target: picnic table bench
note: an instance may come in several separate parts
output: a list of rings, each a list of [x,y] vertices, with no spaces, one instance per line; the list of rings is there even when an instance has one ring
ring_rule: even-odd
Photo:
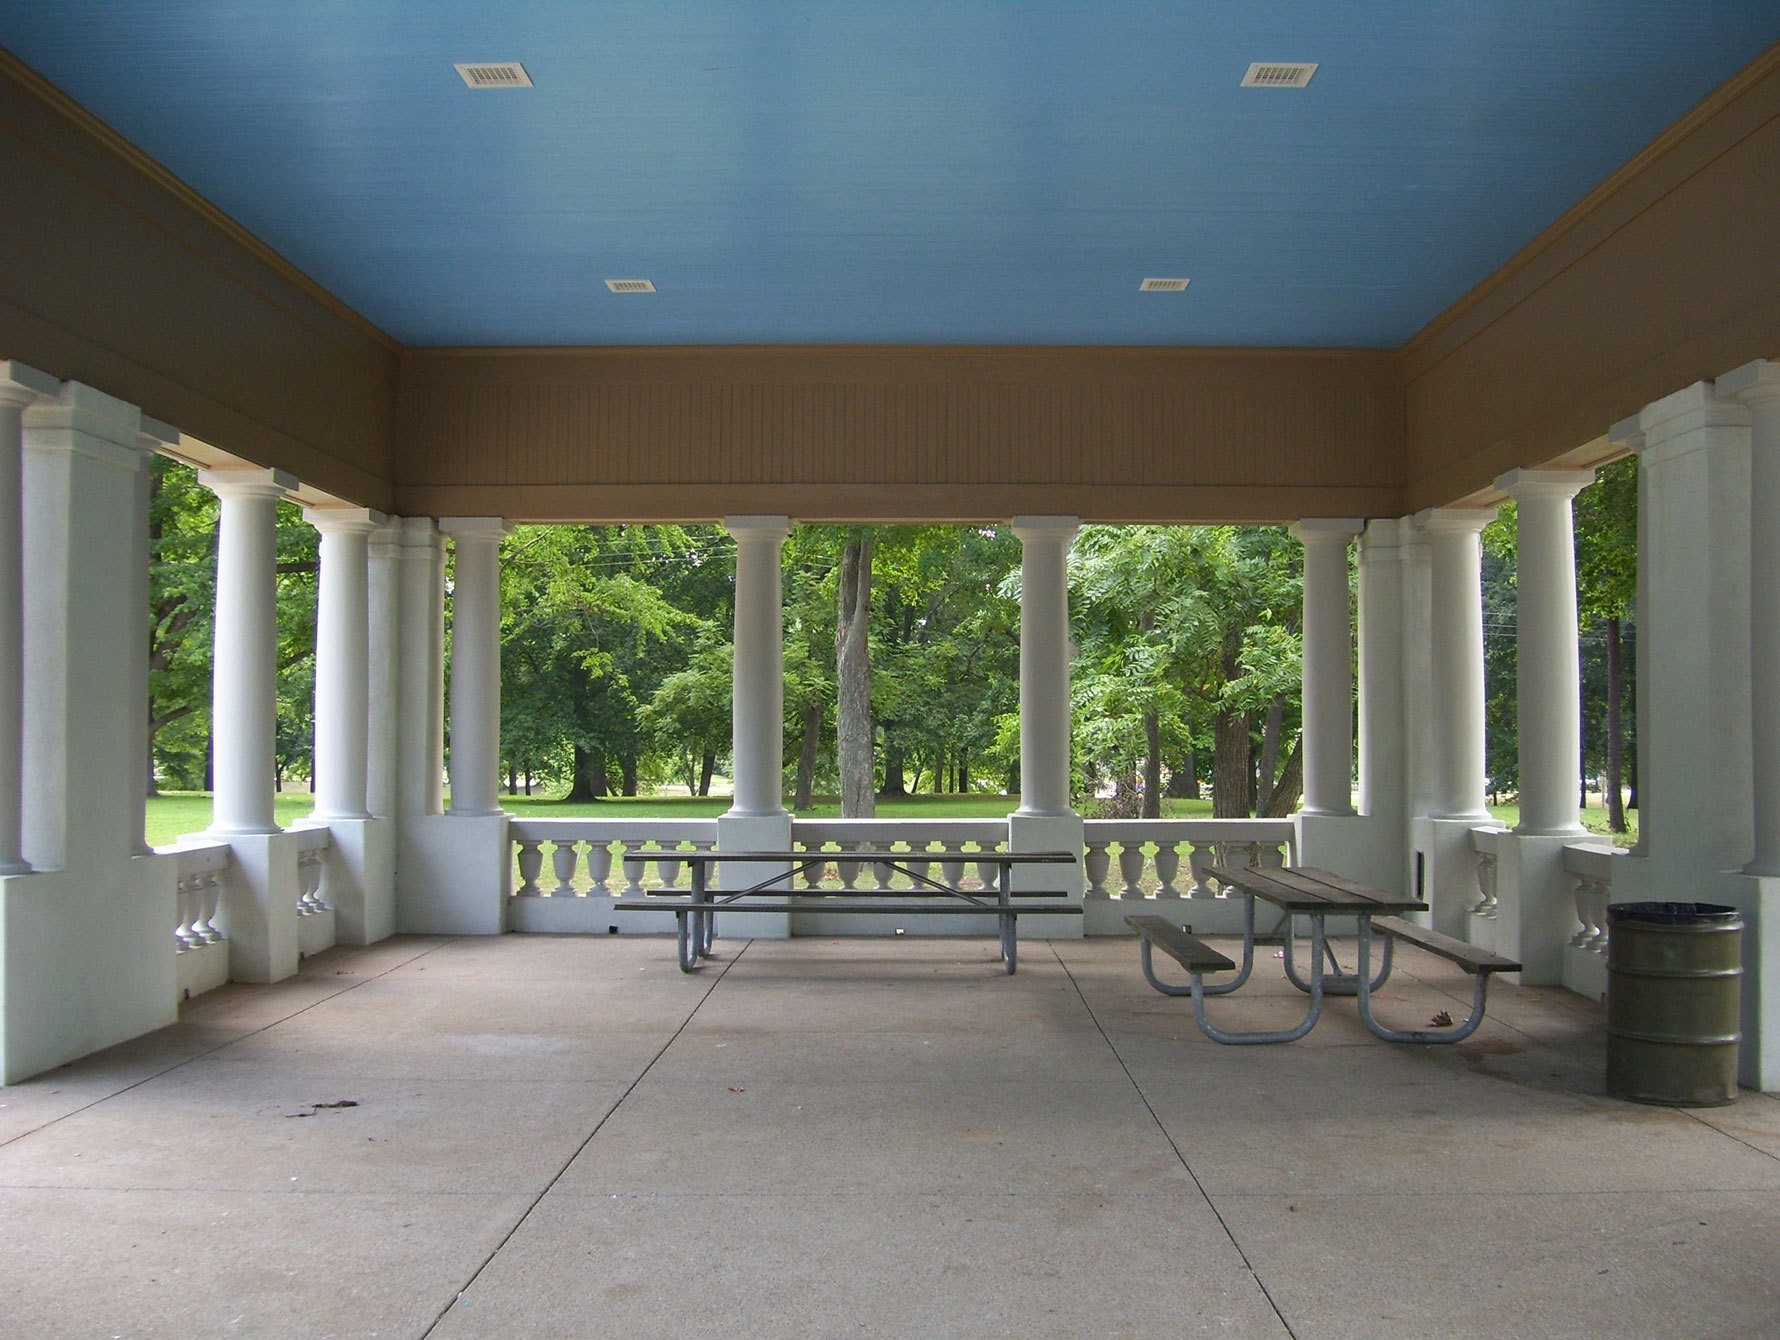
[[[1213,1040],[1233,1044],[1289,1042],[1305,1036],[1318,1021],[1325,995],[1356,995],[1362,1023],[1375,1035],[1392,1042],[1453,1043],[1471,1035],[1483,1018],[1488,977],[1495,972],[1519,970],[1518,963],[1402,919],[1395,913],[1427,910],[1421,901],[1378,890],[1316,867],[1243,868],[1211,866],[1207,873],[1245,898],[1241,964],[1158,916],[1132,916],[1125,919],[1140,938],[1145,979],[1163,994],[1192,997],[1197,1025]],[[1391,975],[1393,946],[1399,938],[1461,965],[1477,979],[1471,1015],[1453,1027],[1436,1030],[1399,1030],[1385,1026],[1374,1018],[1371,997]],[[1298,1025],[1285,1030],[1237,1032],[1217,1028],[1206,1018],[1205,997],[1232,993],[1250,978],[1254,954],[1254,900],[1265,900],[1285,912],[1284,970],[1291,983],[1311,998],[1306,1016]],[[1326,923],[1329,916],[1353,916],[1357,921],[1358,959],[1353,973],[1342,973],[1327,942]],[[1160,949],[1186,968],[1190,982],[1185,987],[1161,981],[1154,972],[1152,949]],[[1294,918],[1307,915],[1311,924],[1311,955],[1307,976],[1299,970],[1295,955]],[[1372,974],[1371,951],[1374,932],[1385,937],[1378,973]],[[1234,979],[1205,984],[1204,974],[1235,969]],[[1325,958],[1336,968],[1325,972]]]
[[[624,852],[624,859],[688,865],[691,889],[664,888],[614,902],[615,908],[669,910],[676,914],[679,967],[689,973],[713,953],[717,913],[859,913],[875,915],[994,915],[998,920],[1001,954],[1006,973],[1017,971],[1016,919],[1021,915],[1082,915],[1080,902],[1066,902],[1071,892],[1066,888],[1014,889],[1012,875],[1015,867],[1076,864],[1076,855],[1069,852],[972,852],[967,857],[980,871],[994,867],[993,887],[970,889],[930,877],[931,857],[922,851],[898,852],[887,848],[851,849],[840,852],[782,851],[689,851],[637,847]],[[911,887],[882,894],[794,886],[796,877],[821,873],[833,861],[874,863],[907,877]],[[770,866],[763,878],[720,890],[711,883],[712,866]]]

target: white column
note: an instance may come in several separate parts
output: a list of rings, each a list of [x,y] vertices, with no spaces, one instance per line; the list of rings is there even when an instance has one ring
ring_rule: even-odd
[[[1753,784],[1753,856],[1745,868],[1749,874],[1780,876],[1780,693],[1774,690],[1780,683],[1780,362],[1757,360],[1717,379],[1715,389],[1719,395],[1732,397],[1749,408],[1751,417],[1750,506],[1750,677],[1752,686],[1751,733]]]
[[[396,812],[400,717],[402,521],[393,517],[375,530],[368,539],[368,664],[369,668],[366,807],[374,816],[385,817]]]
[[[1291,529],[1304,545],[1302,644],[1302,677],[1304,793],[1303,813],[1352,816],[1353,726],[1352,615],[1346,546],[1362,525],[1357,519],[1323,519],[1302,520]]]
[[[273,806],[275,759],[277,640],[275,552],[277,503],[295,488],[297,480],[277,470],[251,469],[201,471],[198,479],[220,497],[213,673],[213,722],[215,795],[211,832],[221,835],[278,832]]]
[[[367,780],[369,701],[368,536],[384,519],[381,514],[359,507],[305,507],[303,517],[320,532],[315,681],[315,817],[319,819],[360,819],[368,817]]]
[[[400,588],[400,713],[396,778],[397,810],[404,815],[439,814],[442,808],[443,708],[443,665],[442,632],[443,578],[441,541],[431,519],[409,517],[402,522]]]
[[[16,362],[0,362],[0,876],[27,873],[31,868],[22,856],[21,837],[24,696],[23,679],[23,490],[22,415],[27,405],[55,398],[60,386],[54,377]]]
[[[723,523],[736,542],[736,574],[734,628],[733,731],[734,795],[731,816],[784,816],[782,800],[783,702],[783,633],[781,549],[791,525],[784,516],[728,516]]]
[[[1580,748],[1580,668],[1572,499],[1594,479],[1592,470],[1515,470],[1497,479],[1496,486],[1517,502],[1517,687],[1520,772],[1520,820],[1514,831],[1528,835],[1571,835],[1586,832],[1579,822]]]
[[[1073,813],[1069,789],[1071,752],[1070,654],[1066,557],[1080,521],[1075,517],[1021,516],[1013,518],[1012,529],[1022,544],[1020,663],[1021,793],[1020,815],[1067,815]]]
[[[1436,709],[1433,720],[1434,794],[1430,817],[1490,821],[1484,802],[1485,762],[1485,711],[1480,532],[1493,515],[1477,509],[1433,509],[1420,513],[1417,518],[1430,540],[1431,593],[1430,670]]]
[[[1403,551],[1398,534],[1407,523],[1396,518],[1369,522],[1357,547],[1359,699],[1358,769],[1361,812],[1401,824],[1407,813],[1407,760],[1404,711],[1403,620]]]
[[[455,557],[452,602],[452,649],[450,691],[450,813],[457,815],[499,814],[500,662],[499,545],[510,529],[497,517],[441,518],[440,529],[454,539]]]

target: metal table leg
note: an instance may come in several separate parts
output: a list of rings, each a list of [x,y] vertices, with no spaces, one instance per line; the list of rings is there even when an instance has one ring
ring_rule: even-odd
[[[1363,962],[1355,973],[1323,973],[1321,990],[1328,995],[1360,995],[1366,966]],[[1284,966],[1286,976],[1298,990],[1308,992],[1310,987],[1300,974],[1295,963],[1294,916],[1288,915],[1285,925]],[[1377,990],[1387,981],[1392,969],[1393,942],[1387,939],[1381,959],[1380,971],[1365,987],[1366,991]],[[1323,958],[1326,954],[1333,960],[1325,936],[1319,936],[1316,967],[1320,970]],[[1314,925],[1322,914],[1311,914]],[[1360,916],[1362,924],[1369,924],[1369,918]]]
[[[1397,1030],[1379,1023],[1373,1015],[1369,988],[1365,983],[1372,933],[1369,917],[1361,917],[1359,928],[1359,978],[1362,986],[1358,993],[1358,1010],[1363,1023],[1373,1034],[1387,1041],[1441,1044],[1457,1043],[1470,1036],[1477,1029],[1485,1015],[1485,1003],[1489,973],[1475,973],[1474,999],[1470,1015],[1456,1026],[1434,1030]],[[1387,935],[1385,952],[1387,957],[1393,941]]]
[[[1196,1022],[1203,1032],[1215,1041],[1232,1045],[1247,1045],[1291,1042],[1305,1036],[1319,1019],[1324,997],[1322,959],[1325,940],[1324,915],[1319,913],[1311,913],[1314,956],[1306,989],[1310,998],[1308,1010],[1304,1019],[1293,1028],[1276,1031],[1234,1032],[1216,1028],[1207,1019],[1204,999],[1207,992],[1200,972],[1190,970],[1191,992]]]

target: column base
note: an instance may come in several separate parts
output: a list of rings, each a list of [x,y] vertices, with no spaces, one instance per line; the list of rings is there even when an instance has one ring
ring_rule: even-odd
[[[1064,851],[1075,854],[1075,865],[1038,865],[1012,868],[1012,888],[1045,889],[1066,888],[1069,901],[1079,907],[1083,902],[1085,883],[1082,862],[1085,829],[1082,817],[1074,812],[1050,815],[1024,814],[1017,811],[1008,818],[1008,850],[1012,852]],[[1081,939],[1086,934],[1085,917],[1048,915],[1025,918],[1016,923],[1020,940]]]
[[[500,813],[486,816],[426,815],[404,816],[398,820],[395,880],[395,929],[407,933],[473,935],[501,934],[507,930],[513,859],[508,833],[510,815]]]
[[[730,813],[719,816],[717,850],[775,852],[792,850],[792,816],[787,810],[769,814]],[[732,916],[726,921],[720,913],[717,922],[719,937],[743,935],[747,938],[786,939],[792,935],[790,910],[783,914],[767,912]],[[772,865],[749,863],[736,871],[750,883],[767,877],[773,870]],[[720,881],[722,873],[720,865],[715,872]]]
[[[1395,893],[1405,889],[1411,876],[1400,825],[1374,816],[1324,814],[1302,811],[1295,815],[1297,863],[1328,869],[1354,880]]]
[[[205,836],[228,842],[232,859],[224,875],[216,924],[230,946],[230,981],[264,984],[280,981],[297,973],[301,953],[298,910],[300,891],[298,872],[298,836],[293,832],[222,834],[213,831]]]
[[[1741,1043],[1739,1055],[1739,1080],[1745,1086],[1769,1092],[1780,1091],[1780,876],[1758,876],[1739,872],[1725,875],[1715,897],[1740,910],[1744,924],[1742,940],[1744,974],[1741,984]]]
[[[0,879],[0,1083],[13,1083],[176,1021],[178,993],[172,930],[177,923],[174,860],[152,856],[105,864],[104,869],[43,872]]]
[[[368,817],[324,820],[321,824],[330,830],[331,846],[327,860],[327,895],[336,915],[336,942],[345,945],[369,945],[393,935],[396,929],[395,864],[395,827],[392,819]]]

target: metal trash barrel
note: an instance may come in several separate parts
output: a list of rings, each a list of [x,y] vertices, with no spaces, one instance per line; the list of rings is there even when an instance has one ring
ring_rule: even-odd
[[[1696,902],[1635,902],[1609,905],[1607,1091],[1612,1096],[1633,1101],[1682,1106],[1715,1106],[1734,1102],[1738,1094],[1742,922],[1735,907]]]

